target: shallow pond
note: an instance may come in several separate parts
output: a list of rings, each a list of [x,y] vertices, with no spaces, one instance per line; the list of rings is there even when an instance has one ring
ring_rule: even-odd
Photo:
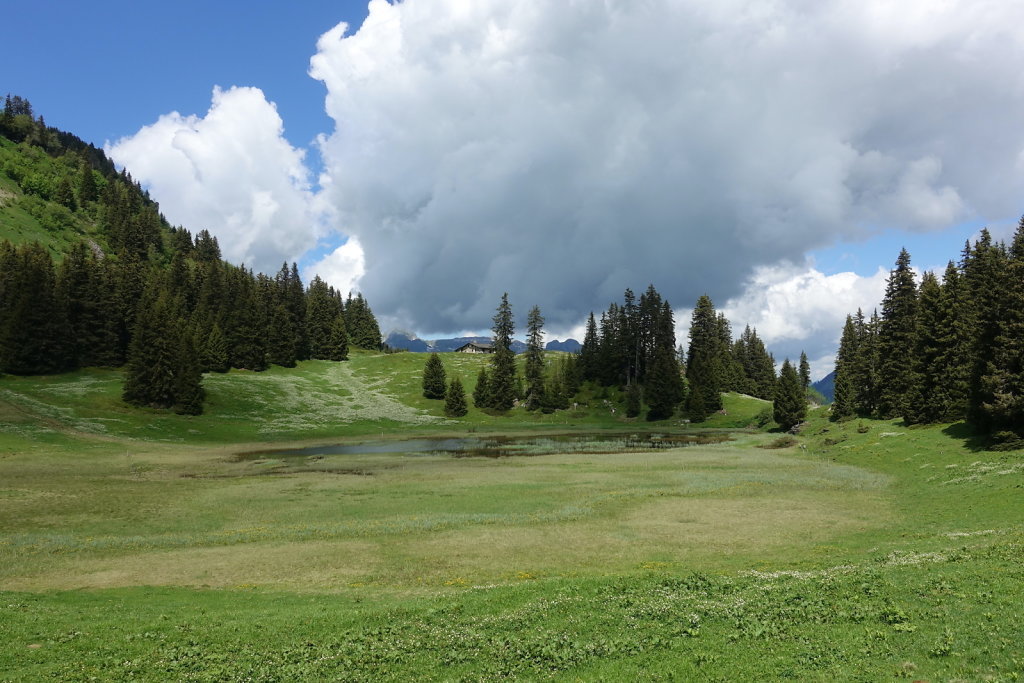
[[[545,455],[556,453],[608,453],[646,451],[728,441],[732,437],[725,433],[679,434],[637,433],[633,434],[587,434],[553,435],[538,437],[484,437],[434,438],[371,441],[353,444],[340,444],[292,449],[270,450],[237,454],[231,459],[238,462],[257,460],[303,458],[342,455],[377,454],[396,454],[414,456],[447,455],[458,457],[499,457]]]

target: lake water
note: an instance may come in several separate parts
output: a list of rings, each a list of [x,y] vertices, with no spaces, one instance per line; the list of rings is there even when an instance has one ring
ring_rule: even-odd
[[[239,454],[234,457],[235,461],[300,458],[323,456],[370,454],[394,454],[414,456],[447,455],[459,457],[500,457],[538,455],[569,452],[592,453],[606,453],[655,450],[701,444],[717,443],[732,439],[727,433],[675,434],[640,433],[636,434],[589,434],[555,435],[536,437],[485,437],[425,438],[401,440],[382,440],[291,449],[271,450]]]

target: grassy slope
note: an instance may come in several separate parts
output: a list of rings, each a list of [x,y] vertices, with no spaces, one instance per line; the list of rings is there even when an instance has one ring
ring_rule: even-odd
[[[44,175],[55,176],[61,172],[63,160],[53,159],[37,148],[25,148],[0,135],[0,240],[7,240],[15,244],[39,242],[49,249],[52,255],[58,260],[75,244],[84,239],[90,239],[104,245],[105,240],[98,232],[98,227],[94,218],[84,211],[76,212],[67,226],[46,228],[39,218],[26,210],[27,202],[34,202],[42,208],[55,206],[52,202],[25,197],[17,183],[3,172],[5,162],[15,160]]]
[[[359,355],[345,367],[310,362],[298,370],[210,377],[211,415],[197,419],[128,410],[118,405],[116,373],[94,370],[56,378],[0,379],[0,589],[0,679],[62,678],[233,679],[497,679],[511,677],[737,679],[793,677],[806,680],[975,679],[1011,680],[1024,673],[1024,633],[1016,617],[1021,609],[1024,463],[1018,454],[977,453],[939,428],[909,429],[887,422],[831,424],[815,416],[797,447],[779,452],[754,448],[771,437],[750,434],[728,444],[646,454],[549,456],[498,460],[369,456],[316,463],[332,471],[266,476],[266,463],[232,462],[238,441],[326,440],[361,434],[515,430],[530,427],[531,418],[477,413],[454,425],[440,419],[440,405],[416,397],[422,355]],[[540,428],[630,428],[598,402],[576,415],[542,416]],[[731,395],[717,425],[745,424],[764,404]],[[480,358],[445,357],[471,386]],[[388,421],[371,420],[369,410],[388,409]],[[228,399],[232,383],[243,386],[245,398]]]

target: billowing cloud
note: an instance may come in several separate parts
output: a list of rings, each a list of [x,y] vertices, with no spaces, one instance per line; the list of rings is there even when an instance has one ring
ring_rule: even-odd
[[[294,148],[283,138],[283,123],[273,104],[256,88],[234,88],[224,91],[218,88],[213,91],[212,105],[205,117],[183,116],[176,112],[161,116],[157,122],[107,147],[109,156],[150,189],[168,220],[196,232],[205,228],[217,237],[226,259],[268,272],[275,272],[284,260],[293,261],[314,246],[321,231],[323,213],[311,189],[303,151]]]
[[[796,269],[782,266],[760,268],[748,282],[742,294],[725,302],[721,309],[734,326],[733,335],[738,335],[746,324],[754,328],[780,363],[786,357],[797,362],[802,351],[807,353],[812,366],[812,377],[819,379],[834,369],[834,358],[846,316],[861,309],[867,317],[881,304],[889,271],[881,267],[869,278],[849,272],[826,275],[814,268]],[[684,319],[688,327],[690,311]]]
[[[420,331],[486,327],[503,290],[521,311],[539,303],[552,328],[576,325],[589,310],[601,310],[628,286],[641,291],[650,281],[677,306],[689,305],[705,290],[719,300],[742,299],[744,283],[780,261],[801,264],[809,250],[890,226],[926,232],[968,219],[991,219],[1017,215],[1024,172],[1024,84],[1018,70],[1024,56],[1024,5],[991,0],[908,1],[846,0],[578,2],[527,0],[406,0],[400,3],[372,0],[366,22],[351,36],[343,24],[321,36],[310,74],[327,85],[326,107],[337,129],[320,143],[327,173],[326,198],[335,207],[341,229],[357,237],[367,260],[361,287],[377,310],[394,315]],[[843,277],[807,276],[802,293],[822,287],[820,314],[845,315],[849,307],[828,298]],[[786,320],[765,318],[758,331],[786,338],[788,325],[817,324],[813,313]],[[767,310],[794,295],[777,283]]]
[[[365,272],[365,266],[363,253],[357,239],[351,238],[322,258],[303,270],[314,276],[318,275],[325,281],[332,285],[344,295],[358,289],[357,284]]]

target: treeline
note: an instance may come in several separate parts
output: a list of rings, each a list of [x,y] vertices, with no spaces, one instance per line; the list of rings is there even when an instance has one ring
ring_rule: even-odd
[[[527,342],[523,375],[518,375],[510,345],[514,329],[507,294],[503,296],[493,321],[494,353],[488,367],[481,368],[473,394],[474,405],[482,409],[505,411],[520,401],[526,409],[548,411],[567,408],[585,387],[618,388],[624,392],[626,417],[639,417],[646,404],[648,421],[671,418],[682,405],[689,420],[701,421],[722,408],[721,392],[736,391],[776,402],[776,420],[787,429],[804,418],[806,402],[804,396],[810,382],[808,361],[802,353],[799,373],[786,359],[782,381],[776,377],[773,358],[755,332],[748,326],[736,341],[732,339],[731,328],[724,314],[717,313],[710,298],[702,295],[693,313],[688,351],[676,346],[673,310],[652,285],[638,299],[630,289],[625,290],[622,304],[611,303],[598,322],[591,312],[580,354],[564,354],[553,368],[546,365],[543,346],[543,316],[535,305],[527,316]],[[434,353],[424,367],[424,397],[439,399],[446,398],[446,381],[442,362]],[[789,370],[797,380],[790,382]]]
[[[89,155],[78,154],[84,143],[70,135],[44,135],[45,154],[60,157],[50,164],[35,159],[30,149],[46,126],[34,118],[27,100],[8,97],[0,124],[6,136],[13,124],[22,154],[8,157],[2,170],[47,207],[58,203],[60,209],[96,226],[95,239],[77,243],[58,261],[38,242],[18,246],[0,241],[0,372],[23,375],[56,373],[86,366],[127,367],[123,398],[130,403],[196,413],[202,411],[201,373],[239,368],[260,371],[273,364],[291,367],[305,359],[345,360],[349,345],[378,350],[382,342],[377,321],[362,295],[344,297],[317,277],[305,288],[294,263],[271,277],[223,261],[217,240],[205,229],[194,236],[186,229],[169,227],[156,204],[125,172],[117,173],[100,150],[97,172]]]
[[[836,362],[834,420],[858,416],[887,419],[902,418],[909,424],[966,421],[996,449],[1024,448],[1024,221],[1022,217],[1010,246],[994,241],[986,228],[974,244],[967,243],[957,264],[950,260],[941,281],[933,272],[925,272],[918,286],[907,251],[902,250],[888,279],[881,312],[867,317],[860,311],[846,318]]]
[[[304,288],[295,263],[270,277],[221,261],[216,239],[204,231],[193,241],[187,230],[172,230],[173,254],[168,263],[107,256],[80,243],[56,266],[47,251],[36,243],[16,247],[6,241],[0,244],[0,371],[23,375],[56,373],[86,366],[116,367],[128,363],[124,398],[133,404],[166,407],[194,413],[201,409],[201,395],[197,386],[202,372],[224,372],[231,368],[261,371],[273,364],[289,367],[304,359],[345,360],[350,346],[379,350],[381,342],[377,321],[362,295],[344,297],[317,277]]]

